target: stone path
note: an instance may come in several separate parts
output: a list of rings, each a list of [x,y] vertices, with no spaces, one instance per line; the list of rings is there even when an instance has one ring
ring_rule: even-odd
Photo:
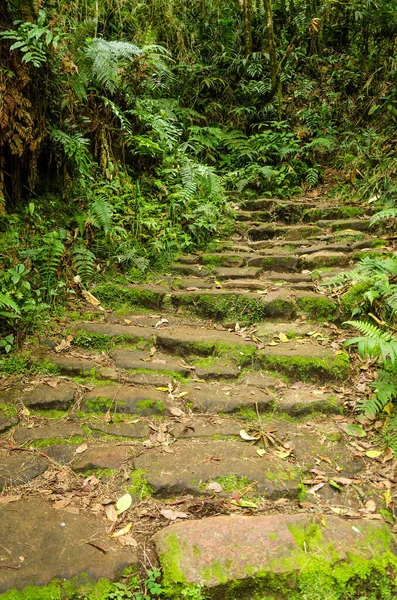
[[[369,213],[356,206],[328,206],[314,201],[245,200],[237,209],[236,232],[229,241],[219,241],[212,253],[181,256],[168,273],[145,284],[99,285],[93,292],[106,310],[82,313],[77,321],[71,320],[32,351],[31,358],[41,375],[3,380],[0,395],[0,592],[87,574],[89,578],[117,578],[127,566],[160,563],[169,598],[193,597],[197,598],[367,598],[393,598],[391,575],[396,564],[393,534],[380,513],[395,486],[394,471],[380,456],[374,475],[374,460],[366,455],[376,442],[374,425],[368,422],[365,440],[347,436],[344,428],[353,421],[351,408],[357,396],[357,372],[341,347],[347,333],[339,328],[344,308],[317,285],[369,252],[381,252],[382,242],[369,225]],[[115,502],[130,493],[132,506],[118,515]]]

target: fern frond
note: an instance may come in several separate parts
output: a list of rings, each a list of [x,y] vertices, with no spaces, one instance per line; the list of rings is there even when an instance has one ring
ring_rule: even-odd
[[[95,38],[89,43],[84,52],[85,59],[90,68],[90,77],[99,85],[107,89],[112,93],[116,90],[120,82],[120,77],[119,68],[121,63],[129,61],[138,56],[142,55],[142,49],[135,45],[127,42],[115,41],[108,41],[101,38]]]
[[[372,225],[380,221],[396,219],[397,217],[397,208],[388,208],[378,212],[371,218],[370,225]]]
[[[91,280],[95,270],[96,258],[94,254],[81,242],[75,249],[73,253],[73,266],[77,275],[79,276],[83,284],[88,284]]]
[[[17,314],[21,313],[20,312],[19,306],[17,304],[8,294],[0,293],[0,309],[9,309],[13,311]],[[0,315],[2,314],[0,311]]]
[[[98,195],[91,203],[89,209],[89,221],[98,229],[102,229],[106,236],[113,228],[113,209],[109,202],[104,196]]]
[[[349,346],[355,344],[361,357],[374,357],[381,356],[384,363],[389,356],[391,363],[394,363],[397,357],[397,339],[389,333],[370,323],[363,321],[355,321],[348,321],[345,323],[354,327],[364,334],[363,336],[353,338],[346,341],[344,346]]]

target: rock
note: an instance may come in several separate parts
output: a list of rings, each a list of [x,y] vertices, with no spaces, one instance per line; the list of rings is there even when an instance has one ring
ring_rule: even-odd
[[[252,258],[248,259],[247,264],[250,266],[260,266],[263,270],[268,271],[284,273],[286,271],[294,271],[298,270],[299,264],[299,258],[289,255],[271,255],[269,254],[265,256],[255,256]]]
[[[197,413],[208,413],[213,414],[220,413],[225,414],[232,413],[236,413],[245,409],[257,410],[260,412],[265,412],[271,410],[274,406],[274,399],[263,390],[259,389],[252,389],[243,386],[230,384],[211,384],[199,383],[195,385],[191,384],[184,386],[184,391],[188,392],[187,399],[191,403],[193,411]]]
[[[348,377],[349,361],[348,357],[345,353],[337,354],[331,349],[311,342],[297,345],[294,341],[291,342],[281,343],[276,346],[267,346],[258,353],[258,362],[264,369],[278,371],[286,375],[295,381],[300,381],[304,382],[311,381],[315,382],[344,380]]]
[[[277,402],[277,407],[280,412],[284,412],[294,416],[298,416],[308,414],[315,412],[324,413],[332,413],[337,414],[342,412],[344,405],[340,402],[335,394],[327,393],[320,389],[320,390],[307,386],[302,386],[297,389],[289,388],[282,390],[279,398]]]
[[[19,419],[16,417],[2,418],[0,415],[0,434],[5,432],[9,430],[12,427],[19,422]]]
[[[174,263],[169,266],[170,271],[174,272],[174,273],[183,275],[192,276],[196,276],[198,277],[203,276],[203,277],[207,275],[207,272],[204,270],[203,272],[197,265],[183,264]]]
[[[56,366],[63,375],[74,376],[86,376],[95,374],[96,369],[100,368],[101,364],[97,361],[90,359],[74,357],[66,354],[65,355],[55,354],[49,354],[40,358],[44,360]]]
[[[137,388],[126,385],[110,386],[97,386],[92,390],[83,395],[83,404],[82,409],[87,412],[91,411],[100,413],[105,412],[110,408],[114,412],[133,414],[145,415],[164,414],[169,403],[167,395],[152,388]]]
[[[275,376],[267,375],[266,373],[258,372],[253,372],[245,375],[241,381],[241,386],[247,386],[262,389],[264,390],[278,388],[283,381]]]
[[[315,252],[301,257],[301,262],[302,268],[313,270],[314,269],[319,268],[336,266],[345,267],[349,265],[351,259],[350,255],[344,252],[321,251],[319,252]]]
[[[126,369],[131,371],[135,370],[162,371],[171,371],[183,376],[189,376],[191,372],[188,368],[184,367],[176,360],[169,357],[169,356],[156,353],[151,358],[149,353],[132,350],[117,350],[109,354],[114,361],[118,369]]]
[[[239,376],[240,370],[235,366],[230,366],[224,365],[214,364],[207,367],[197,367],[195,371],[196,375],[198,379],[207,380],[231,379],[235,379]]]
[[[128,567],[138,563],[135,551],[121,547],[117,540],[112,540],[107,534],[105,521],[101,518],[72,514],[64,510],[55,510],[45,503],[37,499],[17,501],[0,507],[0,563],[5,568],[0,569],[0,593],[14,588],[21,589],[29,585],[43,586],[55,579],[68,580],[84,573],[90,580],[97,580],[102,578],[115,579]],[[88,543],[93,540],[99,547],[106,549],[106,554]]]
[[[74,423],[58,421],[54,419],[52,422],[41,426],[31,428],[23,427],[17,427],[14,432],[14,438],[16,443],[21,445],[39,440],[66,439],[75,436],[84,436],[84,432],[80,426]]]
[[[149,437],[150,430],[147,423],[142,422],[127,424],[129,423],[111,423],[109,424],[97,422],[89,422],[86,424],[89,428],[94,436],[100,434],[136,439],[143,438],[145,439]]]
[[[103,446],[89,446],[85,452],[76,454],[76,452],[68,465],[75,471],[85,471],[95,469],[119,469],[121,465],[130,459],[132,455],[132,448],[126,445],[112,445],[108,444]]]
[[[319,227],[326,227],[331,228],[332,231],[335,231],[347,229],[358,231],[368,231],[370,228],[370,219],[341,219],[339,220],[319,220],[317,223]]]
[[[371,571],[378,564],[395,564],[396,546],[386,524],[362,520],[346,521],[333,516],[287,515],[273,514],[255,517],[233,516],[221,516],[177,523],[158,532],[155,536],[155,544],[164,576],[164,583],[176,592],[187,584],[199,584],[210,590],[219,586],[222,595],[211,594],[211,598],[224,598],[229,585],[233,590],[232,598],[275,597],[284,600],[297,597],[296,590],[300,589],[298,597],[312,598],[313,586],[321,586],[320,598],[342,598],[347,584],[355,599],[360,596],[362,578],[366,579],[365,594],[377,594],[378,586],[377,578],[371,578]],[[360,567],[360,578],[356,576],[358,563]],[[390,577],[390,589],[396,589]],[[387,573],[387,567],[382,567],[382,572]]]
[[[216,270],[215,272],[218,279],[251,279],[255,279],[259,276],[261,272],[260,268],[251,267],[239,268],[228,268],[224,267]]]
[[[24,484],[34,479],[43,473],[47,468],[49,463],[47,459],[41,456],[37,453],[16,450],[12,451],[0,450],[0,491],[5,488],[10,488]]]
[[[265,458],[258,455],[254,447],[242,442],[226,441],[206,441],[205,442],[193,441],[186,442],[180,441],[172,446],[173,453],[165,453],[161,450],[151,449],[134,460],[136,469],[143,469],[143,476],[157,495],[171,497],[176,494],[194,494],[207,493],[205,484],[210,481],[222,479],[225,492],[231,492],[240,485],[240,490],[255,482],[252,493],[262,493],[268,498],[276,499],[282,497],[296,498],[299,492],[301,471],[291,464],[283,461],[276,456]],[[228,483],[232,489],[226,488]]]
[[[9,402],[21,402],[27,406],[34,408],[46,410],[49,409],[68,410],[74,402],[74,396],[76,388],[72,383],[61,383],[56,387],[51,387],[47,385],[38,385],[33,390],[25,391],[19,388],[15,388],[7,392],[2,393],[1,396]]]

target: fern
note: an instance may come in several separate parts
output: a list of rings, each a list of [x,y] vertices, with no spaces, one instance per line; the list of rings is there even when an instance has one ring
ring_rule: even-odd
[[[83,284],[88,284],[92,278],[95,270],[96,258],[94,254],[80,242],[75,249],[73,253],[73,266],[77,275],[81,280]]]
[[[384,363],[389,357],[391,362],[393,365],[397,357],[397,339],[389,333],[370,323],[363,321],[348,321],[345,323],[358,329],[358,330],[365,335],[350,339],[345,342],[344,346],[349,346],[355,344],[361,357],[381,357]]]
[[[37,264],[37,268],[42,278],[44,285],[47,298],[50,294],[52,286],[57,277],[65,247],[59,236],[55,231],[47,234],[43,237],[41,242],[42,246],[36,258]]]
[[[102,230],[107,236],[113,229],[113,220],[114,216],[113,209],[109,202],[104,196],[98,195],[91,203],[89,208],[89,212],[87,222],[92,224],[95,228]]]
[[[129,62],[134,58],[142,55],[142,49],[135,45],[127,42],[115,41],[107,41],[101,38],[95,38],[89,43],[84,52],[84,57],[86,62],[89,67],[89,74],[92,80],[112,93],[114,93],[121,83],[120,66],[123,63]]]
[[[20,314],[20,309],[16,302],[6,293],[6,294],[0,292],[0,317],[7,318],[13,318]],[[5,311],[3,309],[9,309]],[[8,312],[11,310],[12,312]]]
[[[390,373],[381,370],[377,379],[371,386],[377,391],[374,395],[360,402],[358,406],[358,410],[363,412],[370,418],[375,418],[377,414],[381,413],[388,404],[397,398],[397,380],[390,380]]]
[[[380,221],[396,219],[397,217],[397,208],[387,208],[376,213],[371,219],[370,224],[372,225]]]

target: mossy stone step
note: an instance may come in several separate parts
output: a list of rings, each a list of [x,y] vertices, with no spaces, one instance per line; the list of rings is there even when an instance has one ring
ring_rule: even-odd
[[[319,227],[328,228],[332,231],[345,230],[350,230],[366,232],[370,230],[370,229],[374,231],[379,230],[383,222],[379,222],[371,228],[371,219],[338,219],[336,220],[319,220],[317,223]]]
[[[273,346],[267,346],[258,352],[257,361],[262,368],[266,370],[281,372],[295,381],[317,381],[321,382],[332,381],[342,381],[347,379],[349,368],[349,359],[347,354],[343,352],[337,354],[331,349],[324,347],[312,342],[307,342],[299,344],[293,341]]]
[[[70,508],[54,510],[50,503],[34,498],[21,500],[2,506],[0,512],[0,536],[2,548],[7,548],[7,552],[2,550],[2,559],[9,567],[0,569],[0,593],[9,590],[10,597],[18,598],[18,592],[10,590],[21,589],[31,585],[42,586],[47,585],[55,579],[63,581],[79,578],[83,581],[95,581],[101,579],[115,580],[127,567],[139,569],[136,551],[132,547],[124,548],[113,538],[108,535],[106,523],[102,516],[83,515],[70,513]],[[57,585],[50,588],[42,591],[34,588],[28,588],[21,597],[26,598],[61,598]],[[92,597],[102,594],[100,585]],[[80,594],[73,584],[73,593]],[[106,553],[97,549],[106,548]],[[87,597],[82,589],[82,597]],[[90,545],[91,540],[95,540],[94,544]]]
[[[16,385],[6,392],[0,393],[0,403],[19,405],[22,404],[31,408],[46,410],[52,409],[61,410],[68,410],[73,404],[77,387],[69,382],[55,382],[55,387],[43,384],[38,384],[32,389],[22,389]]]
[[[50,463],[48,459],[38,454],[33,453],[29,453],[0,449],[0,492],[4,489],[11,489],[26,484],[44,473],[48,467]],[[0,532],[2,528],[2,512],[0,512]],[[1,577],[2,573],[0,573],[0,591],[1,589]],[[3,536],[1,539],[4,540]]]
[[[280,225],[276,224],[274,225],[270,224],[266,225],[248,228],[247,233],[250,240],[255,241],[261,241],[283,236],[285,240],[295,241],[298,240],[308,239],[322,234],[323,230],[319,225]]]
[[[151,356],[148,352],[144,352],[136,350],[116,350],[110,353],[110,356],[114,361],[117,368],[132,371],[150,371],[171,373],[187,377],[191,374],[191,370],[181,364],[181,360],[174,359],[168,355],[156,353]]]
[[[360,519],[353,522],[329,515],[287,514],[274,514],[261,516],[218,516],[175,524],[158,532],[154,538],[169,596],[173,598],[180,598],[189,586],[204,590],[207,599],[234,598],[249,600],[256,598],[276,598],[280,600],[297,600],[303,598],[344,598],[377,597],[382,585],[382,596],[391,598],[397,595],[397,585],[393,575],[397,566],[396,547],[393,537],[386,524]]]
[[[112,412],[119,413],[139,415],[160,415],[169,414],[168,410],[172,405],[167,395],[163,392],[159,391],[152,387],[141,387],[125,385],[102,385],[94,387],[91,391],[84,393],[82,401],[82,410],[86,412],[105,413],[108,409]]]
[[[252,267],[238,268],[227,268],[227,267],[216,269],[215,272],[216,277],[220,280],[229,279],[233,280],[236,279],[238,280],[243,279],[255,279],[259,277],[261,273],[261,268]]]
[[[249,199],[243,200],[240,204],[240,209],[248,211],[255,211],[270,210],[278,205],[280,201],[279,199],[267,198],[260,198],[256,199]]]
[[[318,205],[320,206],[308,208],[303,211],[302,218],[303,222],[312,223],[321,220],[340,220],[361,217],[366,213],[370,215],[373,211],[369,207],[343,205],[335,206],[326,206]]]
[[[173,445],[171,454],[155,449],[150,449],[136,458],[134,462],[135,468],[142,472],[144,477],[156,495],[170,497],[176,494],[210,494],[214,493],[206,485],[212,481],[218,480],[226,493],[252,485],[252,495],[256,493],[264,494],[269,498],[276,499],[282,497],[297,498],[300,488],[301,472],[299,468],[279,458],[275,455],[265,461],[256,453],[256,448],[245,443],[226,440],[214,441],[190,440],[192,441],[179,441]]]

